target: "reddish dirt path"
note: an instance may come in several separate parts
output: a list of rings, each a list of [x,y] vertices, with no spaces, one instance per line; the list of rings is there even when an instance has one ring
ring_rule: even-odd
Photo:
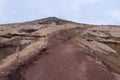
[[[32,65],[26,70],[24,72],[22,76],[23,76],[24,80],[115,80],[109,72],[101,68],[101,67],[90,61],[89,60],[83,53],[84,53],[80,48],[73,43],[69,42],[64,44],[63,44],[52,48],[47,50],[47,51],[45,52],[49,54],[43,55],[41,56],[39,60]]]

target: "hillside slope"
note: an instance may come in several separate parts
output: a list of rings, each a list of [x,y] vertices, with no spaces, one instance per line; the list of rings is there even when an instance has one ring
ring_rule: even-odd
[[[120,28],[119,26],[97,25],[93,25],[78,23],[73,22],[56,18],[57,17],[48,17],[50,18],[41,19],[33,21],[21,23],[9,24],[0,25],[0,80],[120,80]]]

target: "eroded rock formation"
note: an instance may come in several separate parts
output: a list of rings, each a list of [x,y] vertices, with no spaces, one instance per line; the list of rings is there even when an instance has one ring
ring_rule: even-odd
[[[21,23],[10,24],[0,25],[0,80],[120,80],[120,27],[118,26],[98,25],[94,25],[82,24],[64,20],[53,17],[49,17],[49,18],[42,19],[29,22]]]

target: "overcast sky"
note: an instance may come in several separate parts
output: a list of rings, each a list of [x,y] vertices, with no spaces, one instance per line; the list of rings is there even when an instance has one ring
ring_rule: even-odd
[[[54,16],[60,18],[69,20],[82,23],[97,24],[109,24],[120,25],[120,0],[0,0],[0,24],[17,22],[21,22],[33,20],[47,17]]]

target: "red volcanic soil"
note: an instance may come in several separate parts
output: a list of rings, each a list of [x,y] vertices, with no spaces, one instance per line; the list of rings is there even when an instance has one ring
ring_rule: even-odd
[[[74,37],[75,33],[69,30],[65,31],[65,30],[50,37],[47,49],[43,49],[40,53],[43,53],[39,55],[38,55],[35,60],[34,62],[34,59],[29,60],[30,62],[30,64],[26,63],[24,67],[23,65],[17,73],[16,71],[16,75],[15,77],[15,73],[11,76],[10,80],[116,80],[113,76],[108,70],[103,68],[102,66],[97,64],[98,63],[93,62],[86,56],[87,52],[82,48],[76,45],[74,42],[70,41],[71,37]]]
[[[21,77],[23,78],[20,80],[115,80],[111,74],[106,70],[101,67],[101,66],[96,64],[96,63],[90,61],[85,55],[86,53],[79,47],[72,42],[65,42],[67,43],[57,45],[53,47],[48,48],[48,49],[43,53],[47,55],[41,55],[41,56],[38,61],[35,62],[31,65],[25,70],[23,71]]]
[[[20,71],[18,68],[18,73],[16,69],[16,76],[14,72],[13,75],[10,76],[10,80],[115,80],[112,74],[106,69],[105,69],[100,65],[90,60],[86,55],[87,54],[84,49],[78,46],[74,42],[70,41],[70,40],[72,36],[73,38],[75,33],[69,30],[65,31],[61,31],[61,32],[54,35],[49,38],[49,41],[46,49],[43,49],[38,56],[34,59],[29,60],[28,63],[26,62],[25,66],[20,67]],[[30,65],[29,63],[30,60]]]

